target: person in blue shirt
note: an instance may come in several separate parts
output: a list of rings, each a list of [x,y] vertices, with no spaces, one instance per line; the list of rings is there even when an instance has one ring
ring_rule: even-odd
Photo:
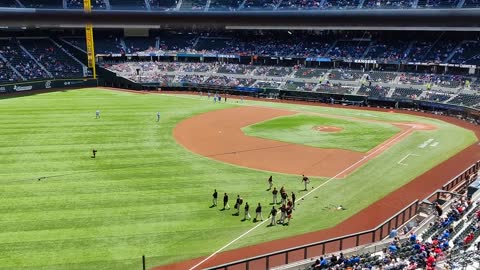
[[[320,259],[320,266],[324,267],[322,266],[328,266],[328,260],[326,258],[322,257]]]
[[[410,235],[409,240],[411,241],[409,242],[415,243],[417,238],[417,235],[415,233],[411,232]]]
[[[395,244],[393,243],[389,245],[389,251],[392,253],[396,253],[397,252],[397,248]]]
[[[395,229],[397,228],[393,228],[390,233],[389,236],[391,238],[395,238],[398,234],[397,230]]]
[[[418,244],[418,240],[413,246],[414,249],[416,250],[420,250],[421,247],[419,243]]]
[[[442,240],[447,239],[449,239],[450,234],[447,229],[443,234],[441,238]]]

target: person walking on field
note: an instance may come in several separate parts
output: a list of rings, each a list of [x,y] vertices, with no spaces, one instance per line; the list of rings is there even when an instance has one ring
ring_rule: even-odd
[[[100,110],[96,110],[96,119],[100,118]]]
[[[243,203],[243,199],[238,195],[237,196],[236,203],[234,208],[238,211],[233,215],[237,215],[238,217],[240,209],[240,208]]]
[[[286,208],[285,204],[282,204],[282,206],[280,208],[281,215],[280,216],[279,223],[282,224],[283,224],[286,217]]]
[[[310,182],[309,178],[304,175],[302,175],[302,181],[304,184],[304,189],[305,191],[309,190],[307,188],[307,186]]]
[[[223,204],[223,208],[222,210],[228,209],[229,211],[230,207],[228,203],[228,197],[227,193],[224,193]]]
[[[157,117],[157,122],[161,121],[160,120],[160,112],[158,112],[156,113]]]
[[[292,211],[293,209],[289,207],[286,208],[286,212],[287,222],[283,224],[285,225],[289,225],[290,219],[291,221]]]
[[[271,218],[271,222],[270,224],[271,226],[275,226],[276,225],[276,221],[275,216],[276,218],[277,210],[276,211],[275,206],[273,206],[270,212],[270,214],[268,218]]]
[[[245,211],[244,220],[248,220],[246,219],[250,220],[251,218],[251,216],[249,212],[249,205],[247,201],[244,208]]]
[[[256,212],[256,216],[254,220],[254,221],[258,221],[259,220],[258,218],[260,217],[260,221],[263,221],[262,208],[260,203],[258,203],[258,205],[255,212]]]
[[[217,202],[218,194],[215,188],[213,195],[213,206],[217,206]]]
[[[273,178],[271,175],[268,180],[269,188],[266,190],[269,191],[272,189],[273,183]]]
[[[272,192],[273,198],[273,204],[277,204],[277,199],[278,191],[275,186]]]
[[[280,191],[281,200],[281,204],[285,204],[287,201],[288,195],[283,187],[282,188]]]

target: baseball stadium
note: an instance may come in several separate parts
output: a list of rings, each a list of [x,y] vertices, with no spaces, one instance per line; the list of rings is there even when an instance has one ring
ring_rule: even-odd
[[[480,267],[480,40],[478,24],[480,1],[474,0],[67,0],[0,0],[0,269],[45,270],[78,269],[227,270],[328,270],[476,269]]]

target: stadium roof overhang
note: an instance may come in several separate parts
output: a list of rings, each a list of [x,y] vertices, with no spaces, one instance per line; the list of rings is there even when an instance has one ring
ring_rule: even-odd
[[[425,9],[403,10],[340,10],[318,11],[259,11],[217,12],[189,12],[173,11],[169,12],[127,11],[94,11],[88,14],[78,10],[52,10],[5,8],[0,10],[0,24],[4,27],[58,27],[62,28],[83,27],[87,23],[93,23],[94,27],[111,28],[127,27],[132,28],[193,27],[220,27],[230,29],[308,29],[318,30],[329,29],[394,30],[437,30],[476,31],[480,30],[480,9]]]

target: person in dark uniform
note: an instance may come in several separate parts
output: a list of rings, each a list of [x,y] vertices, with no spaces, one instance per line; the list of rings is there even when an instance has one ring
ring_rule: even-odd
[[[304,190],[307,191],[307,186],[310,182],[309,178],[304,175],[302,175],[302,181],[304,184],[304,188],[305,186]]]
[[[277,210],[275,209],[275,205],[274,207],[273,205],[270,213],[269,218],[271,217],[271,221],[270,225],[273,226],[277,225],[276,224],[276,221],[275,216],[276,218]]]
[[[277,199],[278,191],[275,186],[272,192],[273,200],[272,204],[277,204]]]
[[[95,149],[93,149],[92,152],[92,158],[95,158],[96,156],[96,154],[97,150]]]
[[[217,202],[218,194],[215,188],[213,195],[213,205],[211,206],[217,206]]]
[[[260,221],[263,221],[262,208],[260,203],[258,203],[258,205],[255,211],[256,213],[256,218],[255,216],[254,222],[258,221],[259,220],[258,218],[260,217]]]
[[[250,220],[251,218],[251,216],[249,212],[249,205],[247,201],[244,208],[245,211],[244,220],[248,220],[246,219]]]
[[[228,197],[227,193],[224,193],[223,204],[223,209],[221,210],[230,209],[230,207],[228,203]]]
[[[268,180],[269,188],[266,190],[269,191],[272,189],[273,183],[273,178],[271,175]]]
[[[240,208],[243,203],[243,199],[238,195],[237,196],[236,203],[234,208],[238,211],[233,215],[237,215],[238,217],[240,209]]]

